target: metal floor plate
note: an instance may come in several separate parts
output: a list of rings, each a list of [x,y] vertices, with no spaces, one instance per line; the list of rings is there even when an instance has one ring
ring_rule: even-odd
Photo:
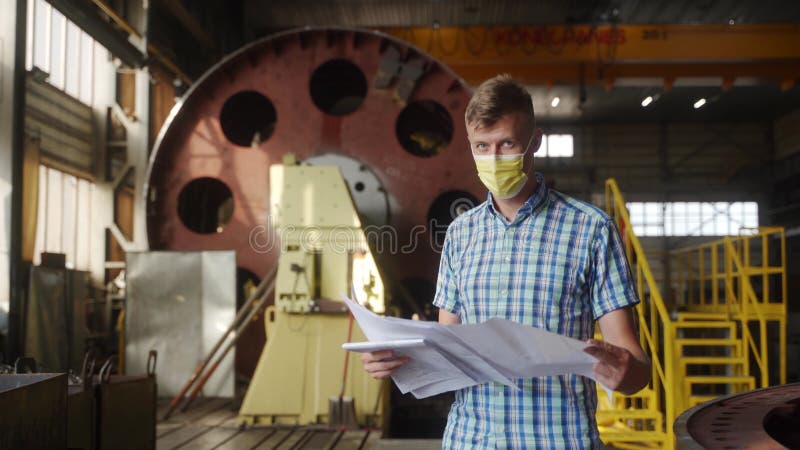
[[[183,413],[174,415],[167,420],[158,422],[157,427],[157,450],[185,449],[210,450],[288,449],[363,450],[392,449],[408,448],[409,440],[380,440],[381,430],[332,430],[322,426],[255,426],[240,430],[238,420],[238,405],[232,399],[214,398],[200,398],[193,404],[192,408]],[[441,447],[441,440],[413,440],[413,448],[422,449],[437,449]],[[162,417],[170,399],[161,398],[158,404],[158,417]]]

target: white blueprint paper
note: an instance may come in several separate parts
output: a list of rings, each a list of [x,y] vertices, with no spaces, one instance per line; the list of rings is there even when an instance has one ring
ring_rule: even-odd
[[[390,317],[380,317],[346,296],[345,301],[369,341],[381,344],[383,348],[392,348],[392,341],[415,339],[422,340],[425,345],[413,346],[397,346],[395,355],[410,357],[410,361],[392,373],[392,378],[402,393],[410,392],[417,398],[423,398],[449,391],[493,381],[518,389],[513,379],[574,373],[594,379],[592,368],[597,359],[582,350],[589,345],[581,341],[504,319],[494,318],[480,324],[443,325],[436,322],[415,321]],[[610,396],[612,391],[605,389]]]

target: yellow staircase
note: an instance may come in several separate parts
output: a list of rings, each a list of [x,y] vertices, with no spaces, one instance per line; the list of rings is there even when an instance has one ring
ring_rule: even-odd
[[[596,417],[602,440],[607,444],[612,443],[617,448],[662,448],[665,444],[667,437],[663,430],[664,420],[663,414],[658,407],[659,401],[654,390],[648,387],[629,397],[615,392],[612,399],[613,405],[609,403],[608,398],[603,390],[598,392],[598,409]]]
[[[781,227],[762,227],[757,229],[743,229],[739,235],[673,251],[671,265],[674,269],[676,294],[680,301],[676,306],[683,309],[680,317],[697,320],[730,321],[736,324],[736,337],[740,342],[741,374],[754,376],[759,387],[767,387],[773,383],[786,384],[786,335],[787,301],[785,230]],[[778,341],[778,364],[771,364],[769,358],[769,344]]]
[[[737,334],[737,323],[722,315],[711,313],[678,314],[678,320],[672,323],[676,331],[675,348],[679,377],[684,381],[675,387],[679,393],[676,408],[681,411],[723,395],[755,389],[755,378],[745,374],[746,364],[742,341]]]
[[[631,397],[615,393],[610,403],[604,392],[598,392],[597,422],[604,442],[617,448],[674,448],[673,423],[679,414],[690,407],[723,395],[770,386],[769,342],[777,339],[780,347],[776,381],[785,383],[786,355],[786,267],[785,237],[783,228],[763,228],[748,231],[745,235],[725,238],[698,246],[672,252],[672,265],[675,279],[671,286],[675,300],[668,305],[662,296],[640,242],[631,227],[627,209],[615,180],[606,181],[606,209],[620,230],[641,302],[636,309],[641,345],[650,356],[652,363],[651,384]],[[778,336],[769,335],[769,323],[775,323]]]

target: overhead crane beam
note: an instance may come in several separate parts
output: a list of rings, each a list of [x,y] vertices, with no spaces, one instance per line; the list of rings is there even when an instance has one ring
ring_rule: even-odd
[[[210,36],[198,21],[186,8],[179,0],[159,0],[158,4],[163,6],[170,14],[174,16],[191,35],[195,41],[202,45],[207,50],[216,50],[216,45]]]
[[[576,25],[521,27],[472,27],[388,28],[381,30],[406,41],[442,60],[472,85],[501,71],[506,72],[529,84],[577,83],[609,83],[622,78],[662,78],[668,86],[678,77],[717,77],[726,81],[724,85],[730,86],[735,78],[766,78],[790,87],[800,75],[800,24],[773,24],[768,25],[629,25],[607,26]]]

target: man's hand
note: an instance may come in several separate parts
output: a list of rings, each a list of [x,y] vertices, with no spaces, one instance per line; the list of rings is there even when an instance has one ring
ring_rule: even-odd
[[[368,353],[362,353],[361,358],[365,370],[375,379],[382,379],[391,375],[395,370],[408,362],[411,359],[405,356],[396,358],[393,350],[385,350]]]
[[[649,383],[651,373],[650,360],[639,344],[638,335],[635,328],[632,307],[626,307],[609,312],[597,319],[604,341],[591,339],[587,342],[592,345],[583,350],[598,359],[594,367],[595,377],[599,382],[607,387],[627,395],[635,393],[643,388]]]
[[[607,387],[627,395],[637,392],[649,383],[650,373],[649,362],[640,361],[628,350],[600,340],[590,339],[587,343],[591,345],[583,351],[593,356],[598,360],[593,367],[595,377],[598,382]]]

